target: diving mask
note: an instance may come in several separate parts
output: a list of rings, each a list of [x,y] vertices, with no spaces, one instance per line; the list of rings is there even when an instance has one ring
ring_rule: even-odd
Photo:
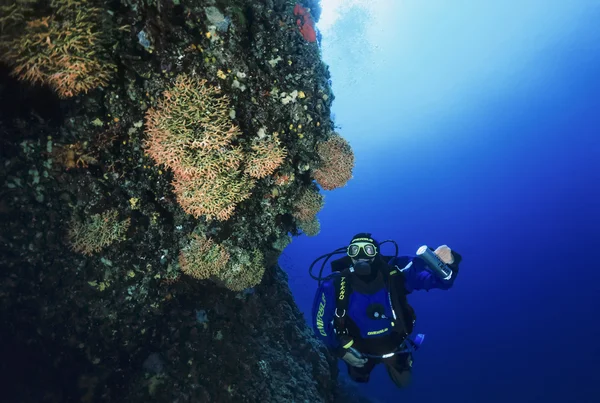
[[[354,242],[349,245],[347,249],[347,255],[352,258],[363,257],[371,258],[376,256],[377,252],[377,247],[373,243],[369,242]]]

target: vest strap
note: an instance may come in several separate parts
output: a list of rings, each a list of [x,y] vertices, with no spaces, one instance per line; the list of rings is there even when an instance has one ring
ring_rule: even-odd
[[[348,332],[345,322],[347,311],[349,304],[349,298],[352,291],[351,290],[350,283],[344,274],[335,279],[335,307],[336,305],[334,320],[334,330],[343,345],[348,345],[349,341],[347,340]]]

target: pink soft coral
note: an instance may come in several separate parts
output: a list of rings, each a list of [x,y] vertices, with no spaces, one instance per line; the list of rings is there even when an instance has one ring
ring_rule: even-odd
[[[311,42],[316,42],[316,33],[315,29],[314,22],[311,17],[309,9],[302,7],[298,2],[294,8],[294,15],[303,18],[298,18],[296,22],[299,28],[300,32],[306,41]]]

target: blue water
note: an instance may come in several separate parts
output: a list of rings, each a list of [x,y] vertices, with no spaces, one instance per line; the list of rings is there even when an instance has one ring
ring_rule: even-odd
[[[370,383],[359,388],[375,400],[387,402],[579,402],[600,402],[600,160],[600,1],[543,1],[469,2],[361,0],[348,1],[322,0],[323,57],[330,66],[336,99],[333,108],[340,133],[349,140],[357,157],[353,180],[344,188],[325,193],[326,205],[320,213],[321,233],[313,238],[299,237],[287,248],[280,262],[289,274],[291,286],[299,306],[309,317],[315,285],[305,272],[313,259],[347,243],[355,232],[371,232],[378,240],[392,238],[399,242],[401,254],[412,255],[421,244],[447,244],[464,255],[459,277],[451,291],[414,292],[409,298],[418,315],[418,331],[427,334],[426,342],[415,358],[413,384],[406,390],[396,390],[381,366],[373,372]]]

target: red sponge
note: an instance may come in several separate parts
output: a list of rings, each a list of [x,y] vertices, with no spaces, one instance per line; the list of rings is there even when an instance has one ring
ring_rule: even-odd
[[[298,18],[296,22],[299,28],[300,32],[306,41],[311,42],[316,42],[316,33],[314,25],[314,22],[311,17],[308,9],[303,7],[298,3],[294,6],[294,15],[302,18]]]

